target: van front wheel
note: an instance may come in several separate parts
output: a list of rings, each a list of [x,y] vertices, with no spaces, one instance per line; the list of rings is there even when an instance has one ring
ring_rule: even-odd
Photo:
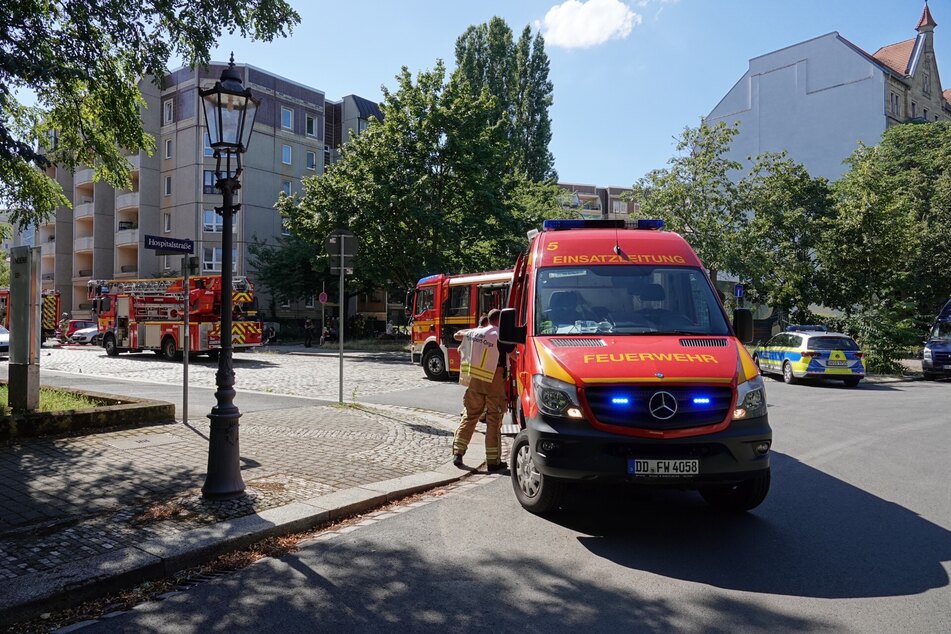
[[[536,469],[532,456],[527,430],[522,430],[515,438],[510,456],[512,484],[517,499],[522,506],[531,513],[542,515],[556,508],[561,500],[564,489],[564,483],[547,477],[542,474]]]

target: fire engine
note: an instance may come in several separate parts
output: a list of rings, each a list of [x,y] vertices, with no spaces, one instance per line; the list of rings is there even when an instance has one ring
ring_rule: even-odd
[[[770,451],[772,438],[763,379],[743,343],[752,340],[752,316],[749,310],[736,309],[731,325],[714,286],[697,256],[681,235],[663,230],[661,220],[645,219],[629,226],[623,221],[547,220],[540,231],[531,231],[529,248],[516,262],[509,301],[500,316],[499,341],[517,344],[510,365],[510,408],[521,430],[513,442],[510,459],[513,489],[520,504],[534,514],[556,509],[564,490],[574,482],[626,482],[697,490],[710,505],[733,511],[748,511],[764,501],[770,486]]]
[[[58,325],[60,306],[60,292],[55,290],[42,290],[42,299],[41,330],[43,338],[48,338],[53,336]],[[0,288],[0,324],[9,330],[10,312],[10,292],[8,288]]]
[[[407,310],[412,317],[411,338],[411,358],[414,363],[421,363],[428,378],[432,380],[447,380],[451,373],[458,373],[460,365],[459,342],[455,341],[453,336],[458,330],[477,327],[479,317],[494,308],[503,308],[506,304],[513,274],[511,270],[457,275],[434,274],[420,279],[407,301]]]
[[[116,356],[120,353],[152,350],[170,360],[176,359],[183,353],[186,297],[189,304],[188,328],[190,352],[216,357],[220,349],[221,276],[198,276],[189,278],[187,294],[183,277],[136,280],[91,280],[88,293],[102,333],[102,344],[109,356]],[[234,277],[233,282],[232,305],[232,342],[236,350],[260,346],[262,342],[262,324],[257,318],[253,284],[247,277]]]

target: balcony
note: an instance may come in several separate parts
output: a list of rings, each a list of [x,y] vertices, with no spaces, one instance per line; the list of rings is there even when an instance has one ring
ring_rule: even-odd
[[[95,212],[95,208],[94,204],[91,200],[90,202],[85,202],[75,205],[73,212],[73,218],[81,218],[92,217]]]
[[[139,192],[130,192],[117,196],[116,201],[116,209],[119,211],[130,209],[137,209],[139,206]]]
[[[93,183],[94,170],[90,168],[91,169],[81,169],[76,172],[74,178],[74,186],[79,187],[85,185],[92,185]]]
[[[55,255],[55,242],[48,241],[41,244],[41,257],[50,257]]]
[[[94,236],[87,236],[85,237],[78,237],[74,239],[74,252],[81,252],[92,251],[94,244]]]
[[[123,222],[119,223],[120,230],[116,233],[115,240],[115,246],[119,247],[132,245],[137,246],[139,237],[137,228],[123,228]]]
[[[45,282],[52,282],[54,279],[54,274],[52,273],[43,273],[41,277],[42,281]]]
[[[140,158],[139,154],[130,156],[126,156],[125,159],[129,162],[130,166],[130,171],[134,173],[140,171]]]

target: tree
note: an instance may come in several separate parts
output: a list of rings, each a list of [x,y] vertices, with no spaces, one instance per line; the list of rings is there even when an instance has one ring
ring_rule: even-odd
[[[544,49],[544,39],[539,33],[533,37],[528,25],[524,28],[518,41],[514,41],[512,31],[501,17],[494,17],[487,23],[470,27],[456,40],[456,61],[458,78],[468,83],[473,97],[478,97],[485,89],[495,100],[495,106],[487,111],[486,125],[501,125],[506,138],[514,170],[533,181],[558,180],[554,168],[554,159],[548,147],[551,139],[551,124],[549,113],[553,100],[553,85],[549,79],[549,60]]]
[[[315,246],[296,236],[292,235],[278,239],[277,244],[254,243],[249,246],[252,267],[255,271],[255,279],[257,283],[269,290],[273,297],[288,301],[296,301],[315,296],[323,289],[323,283],[330,278],[337,279],[329,273],[329,265],[325,257],[321,256]]]
[[[748,284],[748,297],[754,302],[774,307],[785,321],[807,323],[810,319],[809,304],[819,303],[816,279],[815,251],[831,211],[832,203],[831,191],[825,179],[811,177],[803,165],[794,163],[783,154],[767,154],[759,157],[750,172],[738,184],[739,203],[746,213],[739,241],[743,246],[743,256],[735,259],[732,271]]]
[[[721,122],[712,127],[703,122],[698,128],[685,128],[675,147],[680,154],[668,160],[668,168],[653,170],[633,185],[630,198],[639,203],[642,216],[663,219],[668,229],[682,234],[714,276],[719,271],[733,271],[742,248],[737,239],[743,218],[737,187],[731,177],[739,172],[741,165],[724,157],[737,130]]]
[[[154,149],[154,140],[143,130],[140,113],[145,103],[138,86],[141,79],[149,75],[160,83],[169,57],[175,53],[192,66],[209,62],[210,48],[225,30],[265,41],[287,35],[300,18],[285,0],[144,0],[132,3],[126,0],[4,0],[0,14],[0,181],[0,207],[8,207],[12,224],[24,225],[46,221],[58,206],[69,205],[60,187],[42,171],[53,164],[69,169],[87,165],[95,168],[95,178],[118,188],[130,187],[129,165],[124,154]],[[27,105],[20,97],[25,91],[35,95],[36,105]]]
[[[849,327],[868,350],[870,367],[881,370],[896,369],[898,356],[905,347],[913,345],[937,310],[951,294],[951,273],[946,264],[951,257],[951,125],[945,122],[893,126],[886,131],[878,147],[860,146],[848,160],[851,169],[834,185],[835,210],[816,252],[824,303],[843,310]]]
[[[397,78],[397,88],[391,91],[384,88],[383,121],[372,120],[367,129],[342,149],[341,159],[320,176],[304,179],[301,198],[281,198],[277,208],[287,217],[292,231],[319,246],[333,229],[346,227],[361,239],[361,250],[355,261],[354,287],[375,288],[389,283],[405,289],[412,287],[421,276],[436,272],[459,273],[510,267],[524,244],[524,234],[542,218],[558,214],[558,191],[556,185],[535,183],[508,170],[510,152],[500,124],[486,126],[487,116],[497,105],[486,89],[474,97],[469,84],[457,73],[446,83],[444,66],[440,61],[433,70],[419,73],[415,80],[405,67]]]

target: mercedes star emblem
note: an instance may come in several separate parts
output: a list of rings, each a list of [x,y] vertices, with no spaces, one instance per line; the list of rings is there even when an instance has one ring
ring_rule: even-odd
[[[667,420],[673,417],[677,411],[677,400],[671,393],[664,391],[657,391],[651,398],[649,402],[650,412],[655,419],[662,420]]]

